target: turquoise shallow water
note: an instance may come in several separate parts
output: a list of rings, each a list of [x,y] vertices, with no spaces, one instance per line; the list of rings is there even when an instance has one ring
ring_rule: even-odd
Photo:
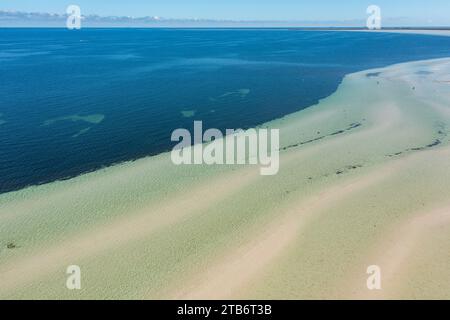
[[[446,57],[450,55],[450,38],[422,35],[254,29],[250,30],[86,29],[71,31],[60,29],[0,29],[0,193],[32,185],[70,177],[116,163],[162,152],[171,149],[170,135],[175,128],[191,128],[194,120],[203,120],[205,127],[224,128],[247,128],[308,107],[334,92],[346,74],[358,71],[407,61]]]

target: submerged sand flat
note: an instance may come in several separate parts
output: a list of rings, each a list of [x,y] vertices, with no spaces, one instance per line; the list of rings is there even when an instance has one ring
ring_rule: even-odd
[[[352,74],[346,77],[337,92],[313,107],[264,125],[281,130],[281,161],[279,175],[262,177],[257,166],[174,166],[166,154],[116,166],[65,181],[34,187],[0,196],[0,298],[100,299],[250,298],[254,299],[338,298],[343,299],[450,298],[450,58],[404,64]],[[69,291],[66,287],[66,267],[79,264],[82,271],[82,291]],[[382,272],[382,291],[369,291],[366,287],[366,268],[371,265],[379,265]]]

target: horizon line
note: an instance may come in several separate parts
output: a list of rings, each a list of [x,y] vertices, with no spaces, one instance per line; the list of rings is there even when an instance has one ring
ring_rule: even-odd
[[[333,20],[329,19],[318,20],[306,19],[273,19],[268,20],[260,19],[228,19],[206,18],[191,18],[193,17],[176,18],[164,17],[156,15],[144,15],[140,16],[126,15],[102,15],[95,13],[91,13],[89,14],[81,15],[82,18],[99,18],[101,19],[116,18],[138,20],[142,20],[151,18],[153,22],[162,21],[180,21],[203,22],[207,22],[209,21],[214,22],[259,23],[265,23],[269,22],[276,23],[301,22],[309,23],[332,22],[358,22],[365,21],[367,20],[362,18],[340,19]],[[49,16],[59,18],[67,17],[70,15],[65,12],[63,13],[52,12],[32,11],[11,10],[0,9],[0,14],[12,14],[45,16]],[[401,20],[408,19],[415,19],[417,18],[402,16],[396,17],[383,17],[383,20],[390,20],[397,19]],[[23,16],[29,18],[31,17]]]

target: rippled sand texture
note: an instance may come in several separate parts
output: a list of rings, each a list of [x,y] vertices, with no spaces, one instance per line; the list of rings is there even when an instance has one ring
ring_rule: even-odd
[[[450,59],[399,64],[385,69],[365,71],[347,76],[337,92],[316,106],[263,126],[281,129],[281,169],[277,176],[261,177],[257,166],[173,166],[167,154],[112,167],[67,181],[53,183],[0,196],[0,298],[101,299],[225,298],[332,299],[450,298],[450,75]],[[69,291],[66,287],[66,267],[79,264],[82,271],[82,291]],[[366,268],[371,265],[379,265],[382,272],[382,291],[369,291],[366,287]]]

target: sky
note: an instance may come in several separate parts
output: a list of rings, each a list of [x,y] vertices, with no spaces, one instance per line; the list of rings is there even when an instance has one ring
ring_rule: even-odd
[[[64,13],[68,5],[73,4],[81,6],[83,15],[96,14],[103,16],[157,16],[167,18],[182,19],[186,18],[193,19],[242,20],[342,20],[365,19],[367,6],[374,4],[380,6],[384,17],[395,18],[407,18],[414,20],[433,22],[440,24],[450,25],[450,0],[328,0],[125,0],[38,0],[0,0],[0,10],[35,12]]]

